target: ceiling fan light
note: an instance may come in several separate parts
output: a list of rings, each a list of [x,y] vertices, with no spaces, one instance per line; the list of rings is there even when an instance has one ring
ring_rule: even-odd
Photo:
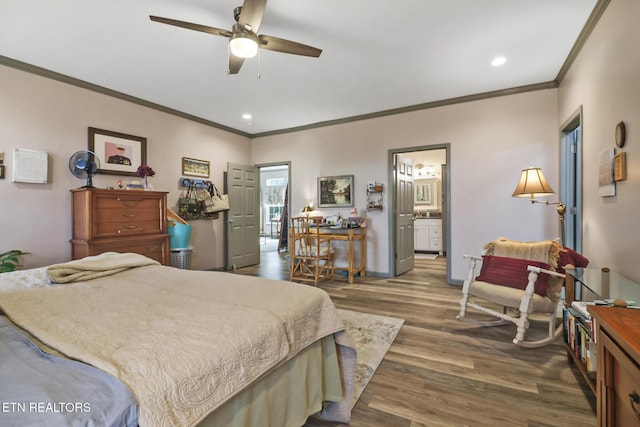
[[[239,32],[232,35],[229,42],[231,53],[236,56],[242,58],[249,58],[253,57],[257,54],[258,46],[256,38],[253,34],[248,33],[244,32]]]

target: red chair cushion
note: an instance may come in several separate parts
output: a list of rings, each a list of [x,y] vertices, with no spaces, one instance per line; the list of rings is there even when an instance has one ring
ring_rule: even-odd
[[[524,290],[528,283],[528,266],[534,266],[546,269],[551,269],[550,265],[542,262],[516,258],[493,256],[495,255],[484,255],[480,273],[475,280]],[[548,274],[540,273],[534,285],[535,293],[543,296],[547,296],[547,291],[549,278]]]

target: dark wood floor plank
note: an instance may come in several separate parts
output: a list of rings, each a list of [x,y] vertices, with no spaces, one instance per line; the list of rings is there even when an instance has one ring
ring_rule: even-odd
[[[511,343],[516,331],[513,325],[485,328],[457,320],[461,290],[459,286],[451,286],[446,283],[446,257],[439,257],[435,260],[417,258],[414,270],[395,278],[363,277],[350,285],[342,278],[332,282],[323,282],[318,286],[328,293],[338,308],[402,318],[405,324],[353,410],[351,426],[375,427],[504,426],[543,427],[596,426],[596,419],[592,408],[593,398],[586,389],[579,376],[568,363],[563,345],[558,342],[540,349],[524,349]],[[263,253],[261,265],[239,269],[236,273],[288,280],[285,253]],[[533,319],[530,334],[546,334],[546,324]],[[309,419],[307,427],[330,427],[342,425]],[[477,314],[477,318],[488,318],[482,314]]]

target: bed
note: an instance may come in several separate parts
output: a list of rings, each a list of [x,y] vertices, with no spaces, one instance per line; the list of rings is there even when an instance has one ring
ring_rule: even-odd
[[[163,266],[143,255],[108,253],[68,263],[0,275],[0,310],[14,332],[27,338],[21,341],[53,359],[90,367],[127,387],[136,405],[132,412],[130,399],[121,399],[121,418],[146,426],[300,426],[310,414],[340,422],[349,423],[356,356],[337,311],[326,293],[319,289],[294,283],[220,272],[192,271]],[[24,424],[26,415],[42,416],[42,411],[28,411],[28,405],[34,405],[34,394],[18,397],[11,395],[15,391],[0,387],[0,396],[3,406],[0,417],[11,415]],[[79,409],[67,411],[71,417],[88,412],[96,418],[103,407],[113,406],[114,398],[101,401],[74,400]],[[0,378],[1,383],[20,383],[23,374],[15,372],[16,378]],[[14,405],[5,411],[4,402],[22,402],[27,408]],[[9,375],[2,368],[5,359],[0,359],[0,375]],[[67,402],[50,396],[51,402]],[[47,374],[38,376],[51,383]]]

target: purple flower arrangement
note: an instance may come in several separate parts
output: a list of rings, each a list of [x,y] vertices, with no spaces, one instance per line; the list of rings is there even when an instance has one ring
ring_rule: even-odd
[[[155,172],[150,166],[146,165],[141,165],[137,168],[136,172],[137,176],[147,178],[145,177],[154,176]]]

